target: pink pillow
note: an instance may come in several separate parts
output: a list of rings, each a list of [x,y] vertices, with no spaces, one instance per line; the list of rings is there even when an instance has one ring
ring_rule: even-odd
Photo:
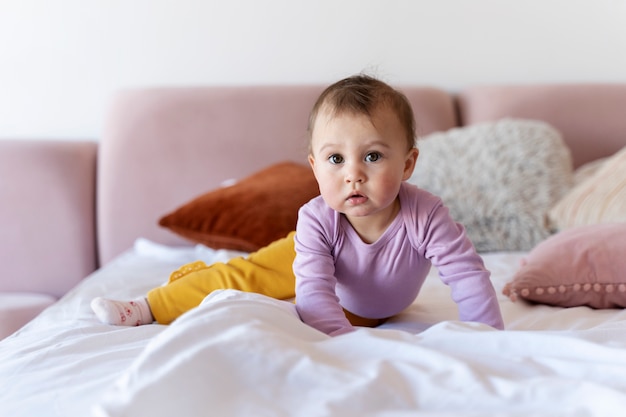
[[[503,293],[515,301],[520,298],[533,302],[557,306],[570,307],[585,305],[594,308],[626,308],[626,223],[610,223],[576,227],[568,229],[550,237],[539,244],[530,252],[511,282],[504,287]]]

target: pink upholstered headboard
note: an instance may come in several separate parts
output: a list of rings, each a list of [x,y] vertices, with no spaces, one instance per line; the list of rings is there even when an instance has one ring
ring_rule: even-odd
[[[50,295],[59,298],[96,268],[95,209],[95,187],[97,142],[90,141],[22,140],[0,140],[0,263],[3,275],[0,279],[0,293],[25,292]]]
[[[562,84],[556,85],[505,86],[483,86],[468,89],[460,93],[458,99],[461,125],[466,125],[495,120],[506,117],[512,117],[543,120],[558,129],[571,150],[575,167],[595,159],[610,155],[626,145],[626,84]]]
[[[290,160],[306,163],[306,128],[309,112],[323,86],[297,86],[277,87],[262,87],[170,88],[129,91],[120,95],[113,106],[100,147],[98,174],[98,241],[101,265],[105,263],[132,245],[137,236],[168,244],[190,244],[156,225],[160,217],[198,194],[217,187],[225,180],[241,178],[274,162]],[[422,135],[456,126],[456,113],[452,97],[445,91],[432,88],[409,87],[403,89],[414,107],[418,126],[418,133]]]
[[[156,225],[160,217],[197,195],[217,187],[225,180],[241,178],[275,162],[290,160],[306,163],[306,145],[305,131],[309,111],[323,86],[162,88],[128,91],[119,95],[111,110],[100,146],[98,165],[97,229],[100,265],[105,263],[131,246],[136,238],[143,237],[165,244],[190,244]],[[511,117],[544,120],[559,129],[572,151],[575,166],[611,154],[626,145],[626,84],[581,84],[573,85],[484,86],[466,89],[455,95],[440,89],[410,86],[401,88],[408,96],[414,108],[420,136],[455,127]]]

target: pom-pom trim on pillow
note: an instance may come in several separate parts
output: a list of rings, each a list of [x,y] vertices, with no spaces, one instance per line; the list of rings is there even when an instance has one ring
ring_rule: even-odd
[[[160,225],[185,238],[217,249],[230,249],[251,252],[285,236],[295,229],[299,207],[318,195],[319,189],[311,168],[306,165],[289,162],[282,162],[257,172],[233,185],[210,191],[195,198],[159,219]]]
[[[626,307],[626,223],[617,223],[582,226],[569,229],[552,236],[539,244],[530,252],[511,282],[504,287],[503,293],[513,301],[523,299],[532,302],[564,307],[587,306],[598,309]]]

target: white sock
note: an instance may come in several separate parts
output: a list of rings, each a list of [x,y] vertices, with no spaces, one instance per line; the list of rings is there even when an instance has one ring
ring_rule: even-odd
[[[117,301],[99,297],[92,300],[91,305],[92,309],[100,320],[105,323],[114,325],[133,326],[137,326],[152,323],[154,320],[148,303],[145,298],[140,298],[130,301]]]

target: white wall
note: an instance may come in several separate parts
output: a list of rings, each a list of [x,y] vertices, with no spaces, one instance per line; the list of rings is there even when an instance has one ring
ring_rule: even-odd
[[[104,116],[113,93],[124,88],[157,85],[271,84],[284,83],[328,83],[364,69],[394,84],[429,84],[452,90],[479,83],[589,82],[626,82],[626,0],[312,0],[307,2],[295,0],[0,0],[0,138],[14,137],[71,138],[99,138]]]

